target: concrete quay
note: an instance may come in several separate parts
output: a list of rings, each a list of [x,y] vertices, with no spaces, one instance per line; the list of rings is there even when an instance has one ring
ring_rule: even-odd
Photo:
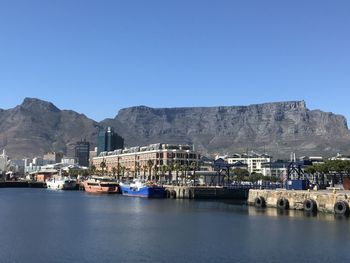
[[[43,182],[29,181],[0,181],[0,188],[45,188],[46,186],[47,185]]]
[[[166,193],[167,198],[176,199],[228,199],[243,200],[247,200],[248,194],[249,189],[236,188],[232,188],[219,186],[181,186],[165,185]]]
[[[280,189],[274,190],[261,190],[249,189],[248,204],[260,208],[269,207],[284,210],[303,210],[307,212],[318,212],[331,213],[349,216],[350,212],[349,208],[350,196],[350,191],[342,190],[325,190],[313,191],[291,190]]]

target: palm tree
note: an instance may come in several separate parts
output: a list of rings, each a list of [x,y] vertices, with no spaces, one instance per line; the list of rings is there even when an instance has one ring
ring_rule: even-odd
[[[192,177],[194,185],[195,185],[196,181],[196,176],[195,172],[197,168],[198,167],[197,162],[193,162],[190,164],[190,168],[191,168],[193,172]]]
[[[135,168],[136,168],[134,173],[135,179],[136,177],[139,178],[140,173],[140,169],[141,167],[139,163],[136,163]]]
[[[163,166],[162,164],[160,168],[161,172],[161,176],[165,178],[165,174],[168,168],[167,166],[163,164]]]
[[[179,172],[181,169],[181,165],[177,160],[174,165],[174,169],[176,173],[176,183],[178,186],[178,176]]]
[[[148,159],[150,160],[147,161],[148,171],[149,171],[148,176],[148,180],[152,180],[152,168],[154,164],[153,160]]]
[[[116,178],[115,175],[117,172],[117,168],[115,167],[113,167],[112,170],[113,177]]]
[[[129,168],[125,168],[125,170],[127,173],[128,180],[129,180],[130,174],[131,169]]]
[[[106,167],[106,163],[104,159],[100,164],[100,168],[102,169],[102,177],[104,175],[104,171]]]
[[[96,166],[95,165],[91,165],[90,170],[90,177],[91,175],[92,174],[96,173]]]
[[[152,181],[153,180],[155,180],[156,182],[157,178],[158,170],[157,166],[154,166],[153,169],[153,175],[154,173]]]
[[[184,167],[185,169],[185,181],[187,182],[185,182],[187,185],[188,173],[190,170],[190,166],[187,164],[186,163]]]
[[[169,184],[172,179],[172,172],[174,168],[174,166],[172,162],[170,162],[167,167],[168,173],[168,180]]]
[[[118,162],[117,169],[117,176],[118,182],[120,180],[121,168],[120,164]]]
[[[124,177],[126,168],[123,166],[121,166],[120,169],[121,169],[122,177],[123,179]]]
[[[189,169],[189,168],[188,164],[184,164],[182,170],[183,168],[182,172],[183,170],[183,179],[185,179],[185,184],[187,184],[187,173]]]
[[[143,165],[142,167],[143,173],[143,180],[146,180],[146,173],[148,166],[147,165]]]

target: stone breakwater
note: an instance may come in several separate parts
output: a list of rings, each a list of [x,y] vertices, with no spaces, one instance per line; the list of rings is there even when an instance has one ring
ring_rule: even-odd
[[[267,207],[283,209],[302,210],[313,212],[320,212],[340,214],[349,215],[350,191],[338,190],[305,191],[283,190],[254,190],[249,190],[248,203],[250,205],[258,207]]]

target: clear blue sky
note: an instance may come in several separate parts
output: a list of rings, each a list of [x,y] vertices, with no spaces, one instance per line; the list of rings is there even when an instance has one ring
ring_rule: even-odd
[[[53,102],[58,108],[75,110],[97,120],[115,116],[120,108],[138,105],[146,105],[155,107],[238,105],[290,100],[305,100],[309,108],[335,112],[350,117],[350,1],[294,0],[287,1],[251,0],[131,0],[118,1],[96,0],[22,0],[0,0],[0,108],[7,109],[21,103],[24,97],[35,97]]]

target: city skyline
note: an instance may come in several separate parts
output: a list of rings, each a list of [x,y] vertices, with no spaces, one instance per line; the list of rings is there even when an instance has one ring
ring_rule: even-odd
[[[347,26],[350,22],[348,14],[350,3],[346,1],[299,1],[295,2],[267,1],[178,1],[174,2],[154,1],[106,1],[102,3],[95,1],[60,1],[56,3],[38,0],[29,2],[23,1],[2,2],[0,10],[0,32],[2,36],[0,60],[0,83],[3,93],[0,99],[0,108],[7,109],[18,105],[26,97],[33,97],[49,101],[62,109],[72,109],[98,121],[116,115],[119,109],[139,105],[154,107],[230,106],[255,104],[279,101],[305,100],[309,109],[319,109],[350,117],[347,99],[349,95],[350,77],[348,73],[350,66],[349,52],[350,38]]]

